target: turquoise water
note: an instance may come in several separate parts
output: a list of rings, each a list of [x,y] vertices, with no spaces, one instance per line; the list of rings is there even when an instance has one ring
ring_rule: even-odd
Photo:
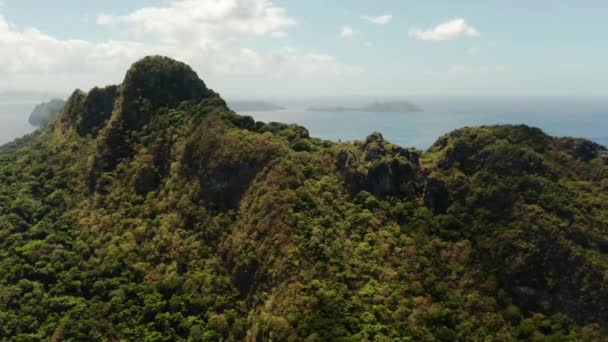
[[[346,141],[361,140],[374,131],[380,131],[386,139],[398,145],[426,149],[435,142],[438,137],[455,129],[467,126],[502,124],[525,124],[541,128],[549,134],[557,136],[570,136],[586,138],[608,146],[608,100],[579,98],[575,99],[467,99],[459,98],[438,100],[427,98],[413,101],[423,108],[425,112],[409,113],[368,113],[356,112],[332,113],[310,112],[300,109],[271,112],[258,112],[246,113],[258,120],[267,122],[274,121],[299,124],[308,128],[312,136],[325,139]]]

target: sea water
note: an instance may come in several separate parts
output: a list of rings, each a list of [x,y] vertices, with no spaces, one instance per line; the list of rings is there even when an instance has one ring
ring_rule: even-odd
[[[382,133],[386,140],[399,145],[421,149],[427,149],[442,135],[459,128],[470,126],[505,124],[524,124],[540,128],[550,135],[559,136],[569,136],[586,138],[608,146],[608,99],[598,98],[477,98],[449,97],[438,98],[424,97],[412,101],[424,110],[420,112],[403,113],[327,112],[308,112],[302,106],[282,111],[268,112],[255,112],[247,113],[257,120],[267,122],[273,121],[299,124],[309,129],[311,136],[336,141],[362,140],[372,132],[377,131]],[[352,106],[351,103],[337,103],[336,105]]]
[[[0,103],[0,145],[2,145],[27,134],[33,132],[36,128],[27,123],[29,115],[37,103],[32,101],[12,101],[10,102],[4,101]]]
[[[569,97],[537,98],[511,97],[491,98],[443,97],[421,97],[409,99],[425,111],[416,113],[310,112],[305,110],[306,106],[323,105],[361,106],[378,99],[356,99],[340,98],[309,99],[274,101],[289,109],[281,111],[244,113],[252,116],[257,120],[267,122],[271,121],[300,124],[309,129],[311,136],[336,141],[340,140],[345,141],[362,140],[372,132],[377,131],[382,133],[386,139],[398,145],[426,149],[442,135],[456,129],[467,126],[503,124],[525,124],[543,129],[546,133],[557,136],[570,136],[586,138],[608,146],[608,99],[604,98]],[[4,144],[35,130],[26,120],[37,102],[0,102],[0,144]]]

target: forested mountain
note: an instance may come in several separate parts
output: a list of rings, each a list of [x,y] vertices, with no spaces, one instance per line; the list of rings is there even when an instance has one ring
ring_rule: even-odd
[[[584,140],[551,137],[532,127],[516,126],[465,128],[443,136],[426,152],[395,146],[376,133],[356,143],[338,143],[311,138],[303,126],[256,122],[250,117],[236,115],[187,65],[162,57],[148,57],[132,65],[121,85],[74,92],[61,113],[45,128],[0,149],[0,339],[20,341],[222,341],[484,341],[605,341],[608,322],[608,167],[602,156],[603,147]]]

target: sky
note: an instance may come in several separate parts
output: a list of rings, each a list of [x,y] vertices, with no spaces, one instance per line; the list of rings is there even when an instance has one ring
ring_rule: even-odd
[[[92,87],[120,83],[128,67],[139,58],[152,54],[166,55],[190,64],[209,87],[228,97],[248,99],[284,96],[336,96],[505,95],[608,96],[608,0],[514,0],[510,1],[488,0],[415,0],[163,0],[115,0],[93,1],[67,0],[0,0],[0,92],[21,90],[68,94],[75,88],[86,90]]]

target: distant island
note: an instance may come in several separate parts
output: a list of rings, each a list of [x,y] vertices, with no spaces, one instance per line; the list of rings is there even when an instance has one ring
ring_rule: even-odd
[[[414,112],[419,112],[423,110],[414,104],[408,101],[391,101],[389,102],[376,102],[363,107],[350,107],[338,106],[334,107],[314,106],[308,107],[306,111],[325,112],[372,112],[376,113],[399,112],[405,113]]]
[[[65,101],[61,99],[54,99],[50,101],[40,104],[35,107],[28,120],[31,125],[37,127],[42,127],[46,125],[54,115],[60,112],[63,108],[65,104]]]
[[[286,108],[272,103],[261,101],[231,101],[227,103],[231,109],[235,111],[272,111],[285,110]]]

